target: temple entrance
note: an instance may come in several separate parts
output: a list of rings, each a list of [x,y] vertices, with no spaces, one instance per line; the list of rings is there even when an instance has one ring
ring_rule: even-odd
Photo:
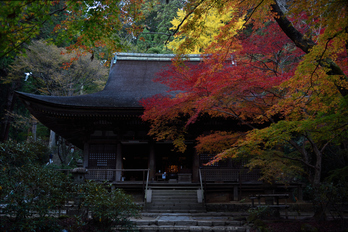
[[[156,172],[157,174],[152,178],[162,180],[162,175],[158,175],[165,172],[166,172],[167,176],[166,180],[172,179],[178,179],[178,175],[185,173],[192,174],[193,157],[194,151],[193,146],[188,146],[187,150],[183,153],[173,151],[173,147],[172,144],[165,144],[157,143],[153,145],[149,145],[148,143],[131,143],[133,144],[126,143],[122,143],[122,169],[126,169],[122,173],[123,180],[128,181],[139,181],[143,180],[143,172],[137,171],[125,171],[128,169],[146,169],[151,168],[154,176]],[[151,149],[154,154],[154,162],[149,161]],[[155,164],[149,167],[150,163],[154,163]]]
[[[149,145],[147,144],[122,144],[122,169],[147,169],[148,167]],[[135,171],[126,171],[122,173],[122,177],[124,177],[124,180],[129,181],[139,181],[143,180],[143,172]]]
[[[156,156],[156,173],[160,173],[167,172],[167,179],[172,178],[178,179],[178,173],[192,173],[193,155],[194,153],[193,146],[188,146],[187,150],[184,153],[173,151],[173,147],[172,144],[156,144],[155,152]]]

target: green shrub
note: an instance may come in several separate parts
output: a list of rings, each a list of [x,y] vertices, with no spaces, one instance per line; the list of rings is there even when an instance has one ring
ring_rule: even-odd
[[[129,217],[139,216],[138,215],[140,207],[132,201],[131,197],[119,189],[111,189],[111,185],[104,185],[97,183],[93,181],[87,181],[86,184],[79,186],[80,197],[81,201],[80,204],[84,209],[87,209],[92,212],[92,216],[94,225],[98,228],[103,231],[111,230],[111,228],[115,226],[126,227],[133,227],[129,220]]]
[[[40,152],[45,152],[45,149],[40,144],[30,143],[16,143],[9,141],[5,143],[0,143],[0,204],[2,205],[1,212],[5,216],[1,218],[0,231],[61,231],[54,221],[59,219],[54,219],[58,214],[58,210],[65,206],[67,200],[74,200],[78,205],[80,212],[74,219],[76,223],[70,228],[70,231],[78,231],[85,223],[89,223],[85,216],[92,211],[93,219],[92,224],[98,229],[102,231],[106,231],[117,225],[124,227],[131,227],[129,217],[138,215],[139,207],[133,202],[130,197],[120,190],[111,190],[109,186],[90,181],[80,185],[74,184],[69,176],[42,165]],[[7,228],[10,223],[11,227]]]
[[[268,206],[259,206],[261,207],[252,208],[248,210],[249,216],[248,214],[247,220],[248,222],[253,224],[253,228],[256,228],[258,231],[263,232],[268,232],[268,228],[267,230],[266,225],[262,220],[271,217],[273,214],[273,210]]]
[[[344,215],[344,210],[348,201],[348,185],[346,182],[338,181],[338,183],[336,184],[325,182],[321,183],[317,188],[315,188],[314,194],[313,203],[315,210],[315,217],[320,220],[325,219],[328,213],[330,214],[332,218],[337,219],[342,219],[343,221]]]
[[[268,206],[258,206],[260,207],[253,208],[248,210],[249,215],[248,217],[248,221],[252,222],[256,220],[257,219],[266,219],[272,216],[273,214],[273,210]]]
[[[56,210],[60,205],[64,205],[67,199],[72,196],[68,193],[73,193],[74,185],[67,176],[50,169],[48,169],[30,160],[36,156],[30,156],[30,151],[23,149],[20,144],[15,150],[6,150],[6,152],[1,152],[0,177],[0,202],[2,205],[2,213],[7,216],[7,220],[13,223],[12,231],[47,231],[47,226],[53,225],[53,223],[46,223],[50,217],[56,214]],[[2,145],[1,143],[0,148],[4,148]],[[20,156],[29,154],[25,157]]]

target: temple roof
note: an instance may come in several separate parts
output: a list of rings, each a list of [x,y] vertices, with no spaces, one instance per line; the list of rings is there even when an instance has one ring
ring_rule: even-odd
[[[108,80],[104,89],[96,93],[84,95],[67,97],[59,96],[48,96],[17,92],[17,96],[23,101],[30,112],[43,124],[72,143],[81,148],[88,137],[95,130],[102,127],[111,130],[122,129],[122,127],[129,128],[127,124],[132,120],[138,120],[143,111],[139,101],[144,98],[150,97],[156,94],[165,93],[168,88],[164,85],[152,81],[159,71],[163,70],[170,65],[174,55],[169,54],[146,54],[116,53],[112,61]],[[193,62],[200,62],[200,55],[189,55],[188,59]]]
[[[112,61],[108,80],[105,88],[101,91],[96,93],[84,95],[67,97],[59,96],[50,96],[30,94],[21,92],[17,92],[20,98],[33,101],[45,102],[49,104],[67,107],[82,108],[90,107],[95,108],[128,108],[141,107],[139,100],[161,93],[166,93],[167,87],[159,83],[153,82],[153,79],[160,70],[164,70],[170,64],[175,55],[169,54],[150,54],[128,53],[116,53],[114,58]],[[200,59],[198,55],[189,55],[190,61],[199,61]]]

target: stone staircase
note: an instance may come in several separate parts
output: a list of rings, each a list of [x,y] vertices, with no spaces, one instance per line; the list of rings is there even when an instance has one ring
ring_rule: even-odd
[[[130,219],[134,223],[134,227],[130,229],[120,228],[116,228],[120,231],[125,231],[132,232],[130,231],[145,232],[172,232],[176,231],[195,232],[246,232],[250,231],[248,226],[245,225],[245,219],[239,219],[242,217],[236,217],[236,215],[231,215],[224,213],[209,212],[207,213],[162,213],[158,214],[154,213],[143,213],[141,217],[136,219]]]
[[[198,196],[197,189],[178,189],[175,188],[171,189],[152,189],[151,202],[147,202],[145,208],[145,212],[162,213],[190,213],[205,212],[204,202],[199,202]]]

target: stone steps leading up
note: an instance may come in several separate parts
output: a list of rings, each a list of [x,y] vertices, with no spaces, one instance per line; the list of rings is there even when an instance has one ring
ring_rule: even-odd
[[[245,221],[238,220],[234,220],[233,216],[205,213],[188,214],[186,213],[174,213],[170,214],[166,213],[161,213],[154,216],[148,216],[144,215],[140,218],[130,220],[136,225],[132,230],[127,231],[152,232],[161,232],[168,231],[172,232],[176,231],[197,232],[203,232],[207,231],[212,232],[247,232],[248,228],[244,225]],[[127,229],[118,229],[121,231],[125,231]]]
[[[197,193],[197,189],[178,189],[172,188],[174,189],[152,189],[151,202],[147,202],[145,209],[147,212],[151,212],[162,213],[160,212],[168,213],[181,212],[179,213],[192,212],[190,213],[197,212],[204,212],[205,208],[203,204],[198,202]]]

